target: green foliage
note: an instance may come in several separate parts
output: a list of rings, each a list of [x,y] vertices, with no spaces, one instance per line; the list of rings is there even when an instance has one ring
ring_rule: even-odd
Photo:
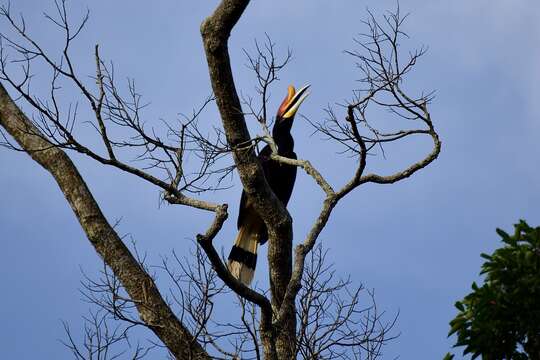
[[[482,286],[472,283],[473,291],[455,304],[458,314],[450,323],[451,328],[448,336],[457,333],[457,341],[454,347],[465,347],[463,354],[471,354],[473,359],[481,355],[484,360],[517,359],[538,359],[540,354],[540,227],[532,228],[522,219],[515,227],[514,235],[510,235],[500,229],[496,229],[504,245],[492,254],[480,254],[486,260],[482,267],[481,274],[485,275],[485,282]],[[444,359],[452,359],[448,353]]]

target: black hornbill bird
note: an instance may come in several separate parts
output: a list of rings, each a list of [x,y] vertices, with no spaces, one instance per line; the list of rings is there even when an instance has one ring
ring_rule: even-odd
[[[236,239],[228,258],[228,267],[231,273],[240,281],[248,286],[252,281],[256,264],[258,244],[265,244],[268,239],[266,226],[249,201],[244,190],[241,197],[239,213],[237,224],[238,232]],[[296,159],[296,155],[293,150],[294,146],[294,141],[290,132],[295,115],[301,104],[309,94],[307,85],[296,91],[293,86],[288,86],[288,94],[278,110],[273,128],[272,135],[278,150],[278,154],[285,157]],[[258,155],[268,184],[278,198],[286,206],[291,196],[296,177],[297,167],[283,164],[271,159],[272,150],[267,144]]]

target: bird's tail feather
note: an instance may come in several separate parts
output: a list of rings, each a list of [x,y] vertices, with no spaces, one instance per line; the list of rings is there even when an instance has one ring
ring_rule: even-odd
[[[240,227],[234,244],[228,258],[228,267],[232,275],[247,286],[249,286],[253,278],[256,265],[258,243],[259,245],[258,234],[252,226],[245,225]]]

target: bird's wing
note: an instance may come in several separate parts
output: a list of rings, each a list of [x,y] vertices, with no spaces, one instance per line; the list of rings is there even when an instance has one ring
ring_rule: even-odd
[[[270,186],[276,195],[282,202],[286,206],[291,197],[295,182],[297,173],[297,167],[277,163],[277,162],[270,160],[271,150],[269,146],[265,146],[259,154],[259,158],[266,178]],[[249,205],[246,193],[242,191],[240,203],[239,212],[237,223],[237,227],[240,228],[246,219],[247,213],[255,210]],[[285,155],[290,158],[297,159],[296,153],[292,152],[292,153]]]
[[[286,207],[291,197],[295,182],[297,173],[297,167],[288,165],[277,165],[281,167],[280,171],[280,175],[277,180],[280,182],[279,186],[272,186],[276,194]],[[288,158],[297,159],[297,155],[293,152],[287,155]]]
[[[273,161],[269,161],[264,164],[263,162],[263,167],[265,171],[266,178],[273,191],[286,207],[290,199],[296,178],[297,171],[297,167],[283,164]],[[292,152],[291,153],[282,155],[290,158],[297,159],[296,153]]]
[[[239,229],[246,220],[247,212],[254,211],[248,202],[247,196],[245,192],[246,191],[242,191],[240,203],[239,208],[239,213],[237,221],[237,228]],[[267,176],[268,166],[268,160],[270,159],[271,151],[270,147],[267,145],[259,153],[258,157],[261,162],[265,176]]]
[[[239,213],[237,221],[237,228],[240,229],[246,218],[247,206],[247,196],[245,192],[246,191],[242,191],[240,203],[239,208]]]

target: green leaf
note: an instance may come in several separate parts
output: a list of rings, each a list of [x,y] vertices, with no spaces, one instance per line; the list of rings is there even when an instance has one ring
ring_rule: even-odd
[[[451,327],[451,329],[448,334],[447,337],[449,337],[459,330],[460,330],[462,324],[453,324],[455,325]]]
[[[465,355],[472,352],[473,351],[472,349],[472,345],[469,344],[468,347],[467,345],[463,352],[463,355]]]
[[[485,259],[488,260],[492,260],[492,256],[484,253],[480,253],[482,254],[480,256]]]
[[[458,301],[455,303],[455,307],[462,312],[466,311],[465,310],[465,308],[462,302]]]
[[[498,235],[502,237],[503,241],[508,239],[509,238],[510,238],[509,234],[502,230],[503,229],[497,228],[496,227],[496,231]]]

